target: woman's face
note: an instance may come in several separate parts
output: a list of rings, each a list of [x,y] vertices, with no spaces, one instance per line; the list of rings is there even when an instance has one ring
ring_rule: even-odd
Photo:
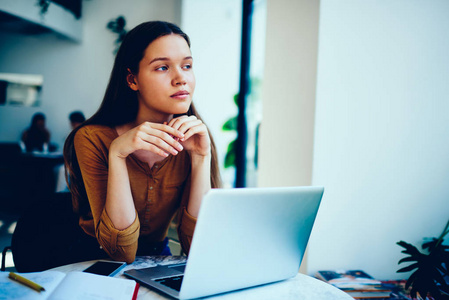
[[[190,49],[185,39],[178,35],[173,34],[161,37],[152,42],[146,49],[143,57],[139,64],[139,69],[138,74],[129,74],[127,79],[131,89],[137,91],[139,102],[139,115],[148,118],[166,118],[174,114],[183,114],[187,112],[190,106],[195,87],[195,78],[192,66],[193,62]]]

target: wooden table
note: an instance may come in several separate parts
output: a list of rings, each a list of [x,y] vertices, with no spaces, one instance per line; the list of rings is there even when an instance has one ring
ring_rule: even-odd
[[[302,299],[306,300],[310,299],[319,300],[349,300],[353,298],[340,290],[324,282],[309,276],[299,273],[295,277],[290,279],[279,282],[227,293],[209,297],[206,299],[235,300],[246,299],[244,300],[282,299],[289,300],[287,299],[297,300]],[[185,262],[186,257],[180,256],[140,256],[131,264],[122,269],[115,277],[128,278],[122,273],[129,269],[150,267],[160,265]],[[139,291],[138,300],[153,299],[172,299],[141,285]],[[64,266],[51,269],[67,273],[73,271],[82,271],[91,265],[96,261],[88,261]]]

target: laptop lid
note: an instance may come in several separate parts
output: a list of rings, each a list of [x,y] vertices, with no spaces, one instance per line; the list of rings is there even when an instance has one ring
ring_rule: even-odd
[[[180,299],[186,299],[206,296],[273,282],[289,278],[295,276],[298,272],[317,213],[324,189],[320,187],[278,187],[270,188],[213,189],[204,197],[198,218],[179,295]]]

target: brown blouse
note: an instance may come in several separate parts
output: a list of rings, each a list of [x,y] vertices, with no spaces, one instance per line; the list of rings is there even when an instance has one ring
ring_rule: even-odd
[[[150,169],[149,165],[139,160],[132,154],[126,159],[132,195],[136,210],[137,218],[129,227],[123,230],[117,230],[107,214],[105,208],[108,174],[108,156],[110,144],[118,135],[115,129],[100,125],[86,125],[76,133],[74,142],[76,154],[81,171],[91,210],[88,214],[80,216],[79,224],[87,234],[95,236],[99,243],[112,259],[129,262],[134,261],[139,242],[155,242],[162,241],[166,236],[169,225],[175,214],[179,209],[178,234],[183,250],[188,253],[196,222],[196,218],[189,215],[186,209],[189,198],[190,186],[190,158],[187,151],[181,151],[176,157],[171,155],[156,164]]]

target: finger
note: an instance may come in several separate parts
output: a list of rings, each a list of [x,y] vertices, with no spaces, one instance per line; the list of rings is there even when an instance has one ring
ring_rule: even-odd
[[[156,143],[152,143],[151,138],[147,138],[150,136],[146,134],[146,133],[142,131],[138,131],[134,137],[133,136],[132,142],[134,149],[133,153],[136,150],[146,150],[157,154],[161,156],[166,157],[170,154],[170,151],[167,151],[163,149],[163,147],[157,145],[157,141]]]
[[[175,122],[179,119],[185,118],[189,116],[186,115],[182,115],[182,116],[177,117],[170,120],[170,121],[167,125],[174,128],[173,126]]]
[[[203,122],[201,125],[195,126],[189,129],[185,135],[184,141],[185,140],[187,140],[191,137],[196,134],[207,135],[208,133],[206,125]]]
[[[142,140],[142,144],[140,148],[140,149],[152,152],[159,155],[163,157],[168,157],[169,155],[169,153],[163,150],[155,145]]]
[[[180,152],[183,148],[181,144],[173,139],[170,135],[166,133],[161,131],[156,130],[154,131],[149,133],[141,132],[139,136],[142,140],[153,145],[154,145],[159,148],[168,153],[170,153],[174,155],[177,155],[179,150]]]
[[[178,117],[171,120],[168,125],[175,129],[178,129],[186,120],[196,118],[195,116],[190,116],[185,115]]]
[[[158,137],[165,141],[174,147],[179,151],[183,150],[182,146],[181,145],[178,141],[179,141],[180,137],[184,137],[184,134],[175,129],[172,128],[167,125],[152,123],[148,123],[150,124],[144,124],[140,127],[141,131],[149,135],[157,136]]]
[[[198,125],[202,123],[201,120],[198,120],[197,117],[192,115],[187,117],[188,116],[178,118],[173,122],[171,126],[181,132],[185,134],[185,133],[190,127]]]
[[[152,132],[153,129],[156,129],[167,133],[172,136],[175,136],[180,138],[183,137],[183,134],[177,130],[177,129],[165,124],[163,124],[146,122],[142,124],[142,129],[147,132]]]
[[[180,138],[177,136],[171,136],[173,137],[175,141],[179,142]],[[163,122],[164,125],[168,125],[168,123],[167,122]]]
[[[139,132],[135,139],[140,141],[136,144],[138,144],[138,149],[147,150],[163,156],[168,156],[169,153],[170,154],[176,155],[177,153],[176,149],[175,149],[159,138],[151,135],[149,135],[143,132]],[[162,153],[168,154],[167,155],[162,155]]]
[[[200,125],[204,123],[200,120],[196,119],[189,121],[182,124],[178,130],[184,134],[186,134],[187,131],[189,131],[189,129]]]

